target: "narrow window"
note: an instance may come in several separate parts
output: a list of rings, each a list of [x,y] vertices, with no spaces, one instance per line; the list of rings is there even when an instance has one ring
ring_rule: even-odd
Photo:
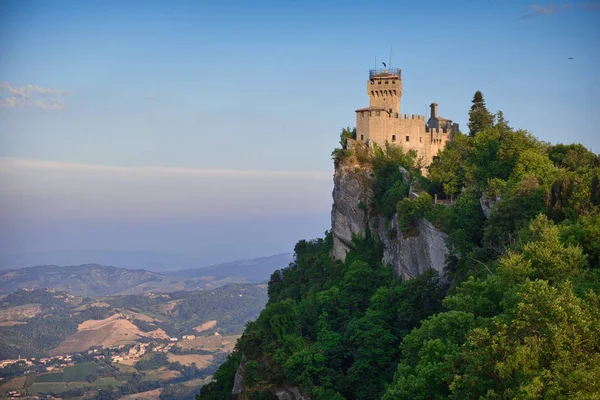
[[[422,143],[422,137],[418,138],[420,139],[420,143]]]
[[[372,80],[370,82],[372,86],[374,83],[374,81]]]
[[[364,140],[364,135],[361,135],[360,138],[362,140]]]
[[[392,135],[392,141],[396,141],[396,135]]]
[[[381,84],[383,82],[379,81],[378,80],[378,84]]]
[[[409,142],[409,136],[406,136],[405,140],[406,138],[406,142]]]
[[[390,82],[386,81],[385,80],[385,84],[388,84]]]

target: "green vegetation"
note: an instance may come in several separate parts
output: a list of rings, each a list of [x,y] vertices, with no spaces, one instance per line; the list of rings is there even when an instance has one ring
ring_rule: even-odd
[[[200,399],[229,399],[237,367],[242,369],[246,398],[267,398],[277,387],[296,386],[315,399],[538,399],[599,399],[600,395],[600,159],[581,145],[551,145],[539,141],[527,132],[510,128],[500,111],[494,119],[483,118],[483,96],[475,95],[471,137],[458,134],[430,167],[427,179],[419,175],[413,157],[387,149],[369,159],[375,175],[375,200],[371,206],[388,218],[398,211],[400,229],[409,232],[418,218],[427,217],[448,235],[447,282],[443,281],[432,271],[408,281],[393,276],[390,268],[382,263],[381,245],[375,237],[356,238],[344,264],[330,260],[332,237],[298,242],[295,248],[296,259],[288,268],[274,272],[269,282],[269,303],[256,321],[249,323],[234,352],[214,375],[214,381],[202,389]],[[424,193],[413,199],[407,199],[406,181],[419,184]],[[453,197],[452,206],[434,206],[430,198],[436,195]],[[479,201],[484,194],[490,204],[487,218]],[[365,155],[349,152],[342,156],[364,160]],[[411,175],[407,179],[397,167],[401,166]],[[343,159],[337,151],[336,164]]]
[[[473,136],[481,131],[492,127],[494,120],[494,116],[488,111],[484,100],[483,95],[480,91],[476,91],[473,99],[471,108],[469,112],[469,121],[468,125],[469,131],[470,136]]]
[[[140,360],[135,363],[135,368],[139,371],[158,369],[159,368],[167,365],[168,363],[167,356],[163,353],[150,353]]]
[[[80,303],[83,299],[71,295],[65,292],[45,289],[29,290],[21,289],[12,293],[0,300],[0,309],[31,304],[40,304],[43,309],[61,309],[68,308]]]
[[[49,310],[50,314],[42,314],[28,320],[28,324],[0,327],[0,359],[15,358],[20,355],[24,357],[31,357],[44,355],[49,350],[57,346],[67,337],[77,331],[78,324],[90,319],[103,319],[113,315],[114,311],[101,307],[92,307],[74,314],[70,309],[60,308]]]
[[[143,332],[149,332],[154,331],[159,328],[156,324],[142,320],[138,319],[133,319],[131,322],[139,329]]]
[[[38,375],[35,379],[35,383],[64,382],[82,382],[87,381],[91,383],[96,380],[99,376],[111,375],[115,369],[107,365],[100,366],[99,364],[92,362],[88,363],[85,363],[74,366],[66,367],[63,372]],[[95,377],[96,379],[91,379],[91,377]]]

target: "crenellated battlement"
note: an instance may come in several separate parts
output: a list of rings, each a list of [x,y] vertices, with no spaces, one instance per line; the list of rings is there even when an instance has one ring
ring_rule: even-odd
[[[419,120],[425,120],[425,116],[413,114],[400,114],[400,118],[402,119]]]

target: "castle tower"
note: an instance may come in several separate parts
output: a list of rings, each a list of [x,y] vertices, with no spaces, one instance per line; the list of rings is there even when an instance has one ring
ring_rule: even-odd
[[[402,94],[402,82],[400,69],[370,70],[369,79],[367,82],[367,93],[370,99],[370,108],[375,109],[381,109],[394,114],[400,114],[400,101]]]

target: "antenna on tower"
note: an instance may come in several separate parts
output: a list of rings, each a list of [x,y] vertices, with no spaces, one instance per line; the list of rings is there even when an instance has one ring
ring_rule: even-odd
[[[389,59],[389,67],[391,71],[392,63],[392,45],[390,46]]]

